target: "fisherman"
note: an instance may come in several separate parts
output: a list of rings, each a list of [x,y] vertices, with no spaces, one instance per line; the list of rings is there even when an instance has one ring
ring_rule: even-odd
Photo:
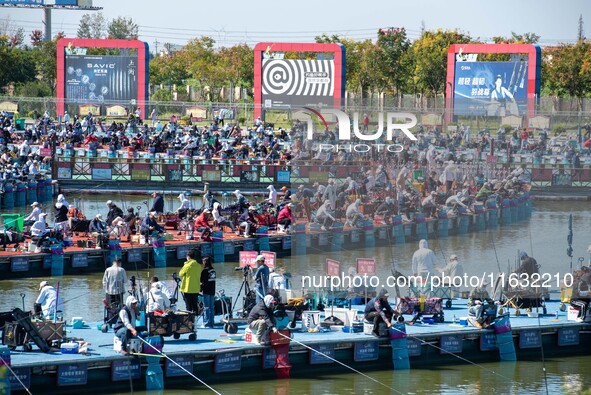
[[[278,233],[290,233],[291,226],[293,222],[292,209],[293,203],[289,203],[283,207],[283,208],[279,213],[277,218],[278,228]]]
[[[103,288],[105,292],[105,301],[107,305],[115,304],[118,306],[122,306],[126,289],[127,281],[128,281],[125,269],[122,266],[122,262],[121,258],[115,258],[113,261],[111,266],[105,270],[102,283],[103,283]]]
[[[268,286],[270,273],[269,268],[265,263],[265,257],[262,255],[258,255],[256,258],[257,269],[253,276],[256,286],[256,302],[258,303],[267,293]]]
[[[389,293],[386,288],[382,288],[376,297],[371,299],[366,305],[364,313],[365,315],[365,320],[370,322],[373,320],[373,327],[372,334],[377,337],[380,337],[379,328],[380,323],[384,322],[388,328],[392,328],[392,320],[396,314],[388,302]]]
[[[253,307],[248,316],[247,321],[250,330],[251,330],[257,335],[255,336],[259,341],[258,345],[266,346],[270,344],[269,331],[278,332],[277,328],[275,326],[274,308],[276,301],[272,295],[265,295],[263,299],[257,300],[257,304]]]
[[[200,236],[201,240],[211,240],[211,235],[212,229],[209,222],[212,217],[211,213],[209,209],[205,209],[195,220],[194,227],[196,231],[201,232]]]
[[[158,216],[162,215],[164,211],[164,200],[162,196],[159,192],[153,192],[152,196],[153,196],[154,200],[153,201],[152,208],[148,211],[152,212],[155,212]]]
[[[330,200],[325,200],[323,204],[318,208],[316,215],[316,220],[318,223],[322,223],[321,230],[325,231],[331,228],[334,222],[336,221],[334,217],[331,213],[332,209],[332,205]]]
[[[281,267],[277,268],[271,268],[269,278],[269,284],[268,288],[275,290],[283,289],[287,289],[287,280],[284,275],[285,273],[285,268]],[[285,300],[281,302],[286,302]]]
[[[200,287],[202,267],[196,260],[196,251],[192,249],[186,253],[186,260],[178,274],[182,279],[180,290],[183,296],[187,310],[194,312],[197,316],[199,314],[198,295],[200,291]]]
[[[68,214],[68,218],[70,230],[76,230],[78,224],[86,219],[85,215],[79,210],[78,210],[76,206],[75,206],[71,204],[69,206]]]
[[[446,206],[452,208],[453,212],[457,213],[458,207],[462,207],[469,211],[470,210],[468,206],[461,201],[464,197],[464,196],[462,192],[457,192],[457,194],[451,196],[446,199]]]
[[[236,199],[236,203],[237,207],[241,210],[248,207],[249,205],[249,203],[247,199],[242,194],[240,190],[236,190],[232,193],[235,195]]]
[[[44,319],[53,318],[57,317],[53,315],[58,315],[58,313],[63,313],[63,305],[62,301],[57,292],[53,286],[49,285],[48,281],[41,281],[39,287],[40,293],[35,302],[34,307],[34,313],[39,316],[42,313]]]
[[[347,224],[352,227],[357,226],[358,226],[358,220],[363,219],[363,214],[360,213],[360,211],[361,199],[357,199],[357,200],[349,205],[346,210],[346,220],[347,218],[346,224]]]
[[[233,233],[235,230],[235,226],[233,222],[229,220],[222,216],[220,212],[221,208],[220,209],[221,205],[218,201],[213,204],[212,217],[213,215],[214,224],[220,228],[220,230],[223,230],[223,226],[226,226],[230,228]]]
[[[337,200],[337,187],[336,187],[334,179],[329,179],[328,184],[324,191],[322,195],[322,199],[325,201],[328,200],[332,203],[331,204],[332,209],[336,209],[338,207],[336,206]]]
[[[436,191],[432,191],[422,200],[421,204],[421,208],[424,214],[431,218],[435,218],[437,213],[437,206],[436,199],[437,193]]]
[[[39,220],[39,216],[42,212],[39,202],[35,202],[31,204],[31,207],[33,207],[32,211],[28,216],[24,218],[24,226],[30,226],[34,224],[35,222]]]
[[[374,216],[381,216],[382,218],[381,223],[389,225],[391,222],[391,218],[395,213],[395,209],[396,209],[394,200],[389,196],[376,208]]]
[[[486,287],[490,284],[485,280],[481,282],[480,286],[475,287],[470,293],[468,299],[468,315],[475,318],[472,322],[475,327],[480,328],[486,327],[490,320],[496,318],[496,306],[494,306],[495,313],[493,314],[485,315],[485,310],[492,308],[493,301],[490,297]],[[500,304],[498,301],[494,304]]]
[[[170,299],[173,297],[173,293],[171,291],[168,287],[167,283],[164,281],[160,281],[158,277],[157,276],[153,276],[150,281],[150,284],[158,283],[160,287],[160,289],[165,296]]]
[[[146,244],[148,244],[148,237],[154,232],[165,232],[164,228],[156,222],[155,218],[157,213],[151,210],[144,218],[140,227],[140,233],[146,237]]]
[[[528,256],[528,254],[524,251],[520,251],[520,257],[521,265],[515,270],[515,274],[519,275],[523,274],[527,274],[528,277],[530,277],[535,273],[539,273],[539,266],[537,262],[534,258]]]
[[[283,193],[283,197],[282,201],[284,202],[287,201],[291,201],[291,195],[292,195],[290,190],[285,186],[284,185],[281,189],[281,190]]]
[[[419,243],[419,249],[414,252],[412,259],[412,271],[415,276],[421,276],[425,280],[429,277],[435,265],[436,261],[436,257],[433,251],[428,248],[428,244],[427,240],[422,239]]]
[[[184,219],[186,216],[189,210],[192,210],[193,208],[192,202],[188,199],[184,193],[182,193],[178,195],[178,199],[179,199],[181,203],[179,207],[175,211],[180,219]]]
[[[139,333],[146,331],[146,327],[141,326],[136,328],[136,319],[139,317],[140,313],[138,305],[138,301],[135,297],[130,295],[126,298],[125,304],[121,309],[118,315],[118,319],[113,327],[115,334],[121,341],[121,353],[127,353],[127,346],[128,340],[132,337],[137,337]]]
[[[96,249],[100,249],[103,241],[108,234],[107,224],[102,220],[102,214],[97,214],[94,219],[90,221],[89,227],[89,231],[91,235],[95,237],[96,243]]]
[[[106,204],[109,210],[107,214],[106,222],[108,226],[113,226],[114,224],[113,223],[116,218],[120,217],[120,219],[124,215],[122,210],[114,203],[110,200],[109,199],[106,203]]]

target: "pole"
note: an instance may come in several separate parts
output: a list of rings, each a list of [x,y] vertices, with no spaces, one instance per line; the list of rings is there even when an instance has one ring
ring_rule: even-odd
[[[51,8],[46,6],[43,7],[44,13],[44,24],[45,30],[43,40],[44,42],[48,42],[51,41],[52,33],[51,25],[52,23],[52,19]]]

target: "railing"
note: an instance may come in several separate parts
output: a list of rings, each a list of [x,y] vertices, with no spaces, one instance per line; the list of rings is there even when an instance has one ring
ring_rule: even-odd
[[[363,171],[377,168],[378,162],[365,163],[363,168],[358,164],[324,164],[305,163],[289,164],[282,162],[267,162],[260,160],[208,160],[187,157],[121,158],[74,156],[59,156],[57,160],[58,180],[83,184],[89,182],[127,182],[140,184],[146,182],[167,183],[171,186],[180,186],[185,183],[194,184],[209,182],[214,186],[235,183],[251,184],[253,189],[263,188],[270,183],[282,185],[293,184],[311,184],[315,182],[326,185],[330,178],[334,179],[340,184],[348,177],[363,179]],[[537,187],[559,186],[584,187],[591,187],[591,166],[586,164],[575,170],[570,164],[552,163],[547,164],[529,163],[516,163],[509,165],[505,163],[488,161],[472,161],[457,164],[456,176],[458,180],[466,179],[470,180],[480,175],[490,180],[506,178],[515,167],[522,167],[526,178],[531,179],[532,186]],[[391,184],[395,180],[401,167],[399,163],[393,163],[386,168]],[[431,169],[427,166],[415,168],[415,179],[422,180]],[[434,170],[440,174],[445,164],[438,164]]]

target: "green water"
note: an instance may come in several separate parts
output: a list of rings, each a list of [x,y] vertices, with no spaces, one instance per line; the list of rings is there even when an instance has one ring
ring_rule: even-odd
[[[591,357],[580,357],[546,360],[546,378],[540,356],[538,360],[513,363],[492,363],[475,366],[467,364],[425,369],[415,366],[408,372],[393,372],[387,367],[382,371],[366,373],[381,384],[341,367],[339,374],[279,381],[256,381],[237,384],[225,384],[213,385],[216,390],[224,394],[421,394],[548,394],[580,393],[582,389],[591,387]],[[574,266],[577,266],[577,258],[581,257],[586,263],[590,258],[587,249],[590,244],[591,202],[535,202],[533,218],[510,226],[432,241],[431,246],[442,264],[452,253],[458,256],[467,274],[480,276],[484,272],[498,272],[498,267],[505,271],[516,263],[517,249],[525,250],[536,258],[541,267],[541,272],[561,277],[570,271],[570,260],[565,254],[569,214],[573,213],[573,232]],[[392,263],[403,273],[410,274],[410,259],[416,248],[416,242],[368,249],[349,250],[338,253],[325,252],[331,247],[309,249],[307,255],[281,259],[287,270],[292,273],[292,287],[300,289],[303,275],[324,275],[326,258],[339,259],[344,273],[360,257],[376,257],[376,274],[381,280],[389,275]],[[87,322],[103,320],[102,272],[80,276],[66,276],[60,279],[60,293],[65,303],[65,318],[83,315]],[[38,292],[39,277],[0,281],[0,311],[7,311],[14,307],[22,307],[21,293],[25,295],[25,309],[31,309]],[[235,261],[215,265],[218,274],[217,289],[224,289],[229,296],[236,296],[242,281],[241,273],[234,271]],[[155,273],[153,269],[126,267],[129,276],[134,274],[143,279],[155,274],[168,279],[180,268],[168,268]],[[121,196],[102,195],[85,202],[85,210],[89,216],[98,209],[106,213],[103,202],[111,198],[119,204]],[[195,381],[195,387],[165,390],[164,394],[212,393]],[[126,204],[141,205],[143,198],[125,196]],[[559,290],[553,279],[552,289]],[[47,279],[55,283],[59,279]],[[207,383],[208,377],[200,377]]]

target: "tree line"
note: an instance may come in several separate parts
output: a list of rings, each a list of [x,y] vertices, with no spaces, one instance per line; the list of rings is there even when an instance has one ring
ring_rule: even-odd
[[[424,30],[419,38],[413,41],[408,36],[405,28],[378,29],[375,40],[356,40],[336,35],[320,35],[314,39],[320,43],[341,43],[346,49],[346,90],[360,96],[363,101],[371,93],[385,94],[400,99],[406,94],[420,94],[425,97],[437,97],[445,94],[448,47],[453,44],[482,43],[479,39],[459,30]],[[254,50],[244,43],[229,47],[217,46],[214,38],[203,36],[190,39],[186,45],[176,50],[169,44],[164,44],[161,53],[152,53],[149,72],[150,85],[191,86],[203,101],[224,101],[223,89],[241,87],[252,98],[254,78]],[[64,33],[58,33],[51,41],[43,41],[42,32],[37,30],[30,33],[30,43],[25,43],[25,35],[21,28],[11,32],[0,24],[0,88],[3,94],[32,97],[54,96],[56,80],[56,42]],[[577,42],[542,48],[541,97],[567,97],[580,99],[591,96],[591,45],[580,32]],[[107,22],[100,12],[84,15],[80,21],[76,36],[83,38],[104,38],[137,39],[139,26],[130,18],[116,18]],[[493,43],[539,43],[540,36],[534,33],[513,34],[509,37],[493,37]],[[171,89],[154,89],[152,98],[164,101],[172,100]],[[498,61],[509,60],[509,54],[478,55],[478,61]],[[316,54],[284,53],[286,59],[314,59]],[[188,99],[184,89],[179,89],[178,100]],[[95,49],[92,54],[109,54],[109,50]]]

